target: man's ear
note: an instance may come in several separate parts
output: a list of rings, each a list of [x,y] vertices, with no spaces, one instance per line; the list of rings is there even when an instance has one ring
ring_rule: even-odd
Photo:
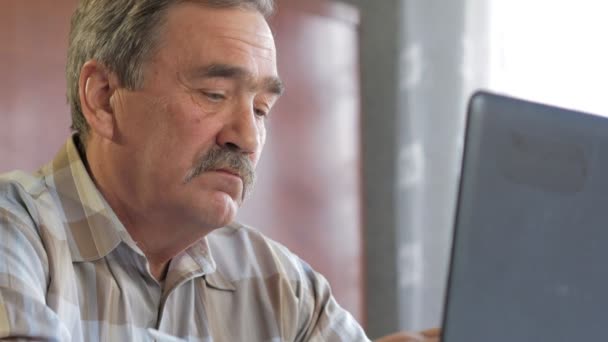
[[[89,60],[82,66],[79,81],[79,95],[82,112],[90,128],[91,132],[107,139],[112,139],[115,133],[115,117],[114,110],[110,103],[111,98],[118,86],[118,82],[117,77],[102,64],[95,60]]]

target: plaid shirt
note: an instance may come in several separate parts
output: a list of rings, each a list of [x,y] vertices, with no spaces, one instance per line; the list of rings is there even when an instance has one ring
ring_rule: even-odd
[[[88,174],[73,140],[69,139],[52,162],[46,165],[33,175],[17,172],[0,175],[0,337],[70,341],[153,341],[149,327],[165,334],[192,341],[368,341],[358,322],[335,302],[325,279],[283,246],[242,225],[235,224],[216,230],[171,260],[164,284],[159,284],[151,275],[146,258],[97,189]]]

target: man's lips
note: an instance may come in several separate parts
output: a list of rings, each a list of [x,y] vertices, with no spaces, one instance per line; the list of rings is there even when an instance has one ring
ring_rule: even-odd
[[[212,172],[216,172],[232,176],[237,177],[242,180],[243,178],[237,171],[229,169],[223,168],[219,169],[211,170]]]

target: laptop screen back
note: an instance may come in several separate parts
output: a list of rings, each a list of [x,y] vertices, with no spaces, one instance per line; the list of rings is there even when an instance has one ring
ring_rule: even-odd
[[[608,315],[608,119],[481,92],[474,95],[469,106],[469,113],[452,253],[452,258],[444,317],[443,342],[599,341],[607,339]]]

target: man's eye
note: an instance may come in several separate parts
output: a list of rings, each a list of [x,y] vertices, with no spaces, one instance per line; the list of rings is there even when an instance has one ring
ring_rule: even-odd
[[[268,112],[264,110],[257,108],[254,109],[256,115],[260,117],[266,117],[268,116]]]
[[[217,102],[218,102],[225,99],[226,98],[224,94],[218,93],[207,92],[203,92],[203,93],[206,97],[212,101]]]

